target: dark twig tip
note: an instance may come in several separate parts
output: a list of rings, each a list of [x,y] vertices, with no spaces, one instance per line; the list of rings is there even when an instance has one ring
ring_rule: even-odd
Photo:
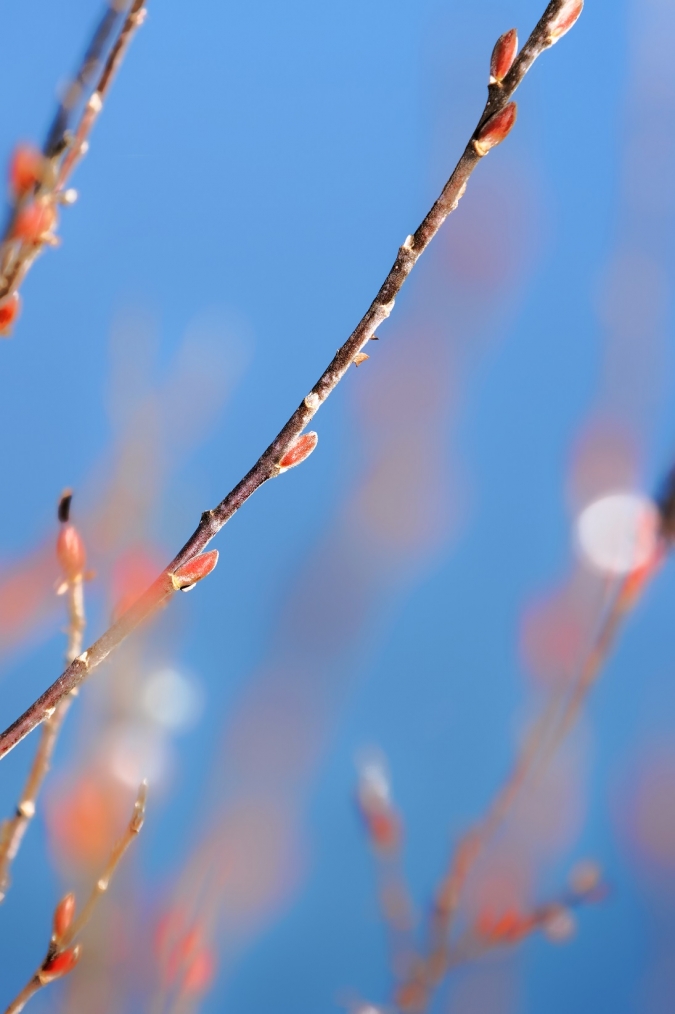
[[[66,489],[62,494],[59,501],[57,514],[59,522],[66,523],[70,520],[70,512],[73,493],[72,489]]]

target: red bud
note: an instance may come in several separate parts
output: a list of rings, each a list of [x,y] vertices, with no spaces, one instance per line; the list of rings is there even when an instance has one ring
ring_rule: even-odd
[[[56,550],[58,559],[65,577],[71,581],[82,577],[86,563],[86,552],[82,538],[76,528],[70,522],[62,525],[57,540]]]
[[[286,470],[299,464],[306,460],[316,447],[318,443],[318,433],[311,431],[296,438],[292,445],[279,462],[279,467],[281,471]]]
[[[56,213],[53,204],[41,200],[31,202],[20,210],[14,224],[13,234],[17,238],[32,244],[40,242],[53,228],[56,223]]]
[[[17,318],[20,310],[21,300],[18,292],[13,292],[0,303],[0,337],[8,337]]]
[[[582,12],[584,4],[584,0],[566,0],[556,17],[549,28],[549,40],[551,45],[556,42],[572,28],[578,19]]]
[[[205,947],[197,952],[188,964],[182,983],[182,988],[186,993],[197,994],[204,992],[212,982],[215,970],[215,961],[211,950]]]
[[[42,983],[47,983],[63,977],[71,972],[74,968],[79,960],[81,953],[81,948],[79,944],[74,947],[64,951],[58,954],[45,964],[39,974],[39,977]]]
[[[44,179],[47,166],[47,161],[40,151],[34,145],[25,143],[17,146],[12,155],[9,167],[9,181],[12,192],[17,197],[23,196],[29,192]]]
[[[399,847],[401,836],[401,828],[399,818],[393,810],[383,810],[371,813],[367,819],[367,827],[374,846],[382,851],[389,851]]]
[[[474,140],[474,146],[478,154],[482,157],[495,146],[501,143],[508,135],[516,121],[517,109],[515,102],[510,102],[499,112],[490,117],[480,129]]]
[[[59,902],[55,910],[53,920],[53,935],[56,941],[60,940],[71,925],[75,911],[76,902],[74,893],[69,893]]]
[[[518,51],[518,39],[517,30],[514,28],[503,34],[498,40],[494,48],[491,59],[490,72],[490,83],[500,83],[510,70],[512,66]]]
[[[219,554],[217,550],[212,550],[196,557],[177,569],[171,576],[172,583],[176,590],[185,591],[191,590],[195,584],[207,576],[214,570],[218,560]]]

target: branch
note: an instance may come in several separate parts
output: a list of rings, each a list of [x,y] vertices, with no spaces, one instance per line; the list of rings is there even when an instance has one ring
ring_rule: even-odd
[[[19,1014],[26,1004],[40,989],[70,973],[78,962],[81,954],[80,944],[73,945],[74,940],[82,931],[91,918],[96,905],[109,886],[112,877],[125,853],[143,826],[148,784],[144,782],[139,789],[132,816],[124,834],[114,848],[105,869],[93,887],[80,915],[75,920],[75,898],[73,894],[66,895],[55,908],[53,924],[53,934],[44,960],[26,985],[6,1009],[5,1014]]]
[[[569,29],[581,12],[584,0],[552,0],[520,53],[507,68],[503,55],[506,35],[498,41],[493,58],[487,103],[475,129],[456,167],[435,203],[415,233],[407,238],[399,250],[395,262],[367,312],[312,389],[253,467],[215,509],[204,512],[196,530],[174,559],[139,600],[86,651],[80,655],[44,693],[0,737],[0,759],[48,716],[60,701],[84,680],[135,628],[168,603],[176,589],[174,582],[176,572],[198,556],[226,523],[258,488],[298,461],[292,460],[301,434],[383,322],[392,313],[396,297],[417,261],[461,198],[473,171],[487,152],[507,136],[515,120],[515,107],[510,98],[537,57],[554,43]],[[496,76],[494,70],[505,72],[503,77]]]
[[[10,168],[10,180],[14,201],[0,246],[0,335],[8,335],[19,313],[20,303],[18,289],[36,258],[47,245],[56,245],[57,206],[74,202],[77,196],[75,191],[65,189],[75,167],[88,148],[88,137],[103,106],[103,101],[134,34],[144,21],[146,0],[134,0],[124,18],[127,0],[111,0],[84,55],[79,71],[64,95],[48,133],[42,152],[24,144],[16,149]],[[80,106],[78,123],[71,129],[71,119]],[[83,100],[95,79],[93,87],[82,108]],[[121,25],[112,44],[112,39],[121,20]]]
[[[49,771],[56,742],[73,698],[77,693],[76,689],[61,700],[50,717],[44,722],[39,744],[14,816],[4,822],[0,836],[0,902],[4,901],[10,882],[10,868],[20,848],[24,836],[36,812],[37,799],[43,783]],[[81,653],[86,620],[84,611],[85,551],[80,535],[69,520],[72,492],[66,491],[59,500],[58,517],[62,525],[57,544],[57,551],[64,573],[64,581],[57,593],[67,595],[68,626],[65,659],[67,666]]]

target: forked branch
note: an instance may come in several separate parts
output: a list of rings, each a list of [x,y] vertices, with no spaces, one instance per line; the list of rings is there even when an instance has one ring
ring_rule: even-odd
[[[19,850],[27,829],[35,815],[39,793],[50,768],[53,754],[60,731],[77,690],[75,689],[61,700],[50,717],[43,724],[38,747],[13,817],[3,822],[0,838],[0,902],[4,901],[10,882],[10,868]],[[81,537],[70,521],[71,491],[66,491],[59,500],[58,515],[61,527],[57,543],[57,554],[63,573],[63,581],[57,592],[66,596],[68,619],[65,659],[67,666],[81,653],[86,622],[84,607],[84,590],[86,554]]]
[[[26,985],[6,1009],[5,1014],[18,1014],[38,991],[50,983],[64,977],[74,969],[81,955],[81,947],[75,941],[90,920],[98,902],[108,889],[111,880],[126,851],[139,833],[143,825],[146,805],[147,785],[144,781],[140,788],[131,818],[125,832],[113,849],[103,872],[94,885],[79,916],[75,918],[75,898],[73,894],[66,895],[56,907],[53,922],[53,934],[44,960]]]
[[[83,58],[79,71],[65,93],[48,133],[42,152],[23,144],[16,149],[9,169],[13,202],[4,234],[0,240],[0,335],[9,335],[20,309],[19,288],[32,264],[45,246],[57,244],[56,231],[59,205],[72,203],[77,194],[66,188],[75,166],[87,151],[89,135],[100,112],[111,83],[134,34],[144,20],[146,0],[119,0],[110,0]]]
[[[0,737],[0,758],[51,714],[60,701],[84,680],[137,626],[166,605],[176,590],[175,574],[198,556],[232,516],[260,486],[286,469],[303,431],[384,321],[392,312],[396,297],[417,261],[461,198],[473,171],[487,152],[507,136],[515,120],[515,105],[509,101],[537,57],[557,41],[574,23],[581,12],[584,0],[551,0],[536,27],[518,55],[511,62],[504,36],[498,41],[492,63],[487,102],[476,127],[456,167],[435,203],[414,234],[409,235],[399,250],[393,266],[366,313],[317,382],[249,472],[215,508],[204,513],[196,530],[174,559],[153,584],[87,651],[83,652],[41,696]]]

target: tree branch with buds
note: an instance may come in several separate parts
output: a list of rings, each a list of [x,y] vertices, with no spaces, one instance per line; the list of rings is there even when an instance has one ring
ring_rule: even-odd
[[[147,785],[144,781],[139,790],[132,815],[124,834],[114,847],[104,870],[92,888],[79,916],[75,917],[76,906],[74,894],[68,894],[59,902],[54,912],[52,937],[44,960],[26,985],[6,1009],[5,1014],[18,1014],[38,991],[48,984],[64,977],[73,971],[81,956],[81,945],[75,941],[90,920],[100,899],[107,891],[112,878],[124,855],[141,830],[144,821],[147,793]]]
[[[88,139],[116,72],[122,61],[134,34],[144,21],[146,0],[133,0],[126,14],[127,0],[111,0],[86,51],[79,70],[60,104],[42,150],[23,144],[17,147],[10,163],[9,180],[13,201],[4,235],[0,241],[0,336],[9,337],[20,311],[19,288],[32,264],[46,246],[58,244],[56,232],[59,205],[74,203],[77,193],[66,187],[75,167],[88,149]],[[79,119],[73,127],[70,122],[79,110]]]
[[[59,701],[76,687],[140,624],[166,605],[176,590],[175,578],[202,553],[208,544],[252,494],[266,482],[306,459],[316,445],[316,434],[302,434],[308,424],[353,364],[362,360],[363,350],[393,310],[396,298],[411,271],[450,213],[457,207],[473,171],[489,151],[505,139],[514,125],[516,109],[511,97],[538,56],[553,45],[575,22],[582,10],[584,0],[551,0],[528,40],[517,55],[513,32],[498,39],[492,59],[487,102],[476,127],[456,167],[435,203],[414,234],[409,235],[399,250],[395,262],[366,313],[317,382],[249,472],[215,508],[204,513],[196,530],[174,559],[153,584],[93,645],[79,656],[38,700],[0,736],[0,758],[53,712]]]
[[[37,800],[43,783],[49,771],[57,740],[77,688],[60,700],[49,718],[43,724],[39,744],[14,816],[4,822],[0,836],[0,902],[4,900],[10,883],[9,872],[29,825],[36,813]],[[65,659],[67,666],[81,653],[86,620],[84,608],[84,581],[90,576],[85,572],[86,550],[80,534],[70,520],[72,493],[69,489],[62,496],[59,502],[57,514],[61,526],[56,547],[57,556],[62,570],[63,580],[56,593],[66,595],[68,619]]]

